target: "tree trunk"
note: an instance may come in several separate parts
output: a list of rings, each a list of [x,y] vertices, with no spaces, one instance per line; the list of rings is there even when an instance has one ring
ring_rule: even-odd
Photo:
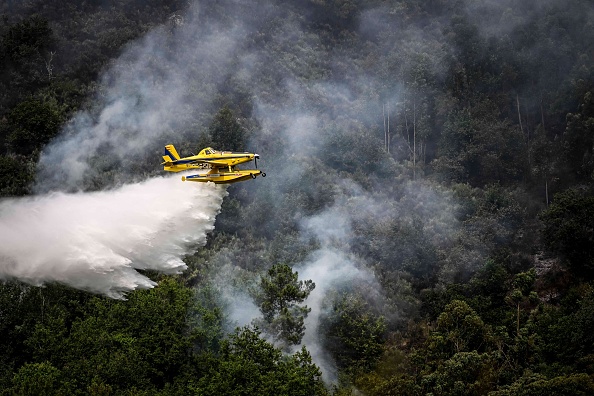
[[[388,103],[388,154],[390,154],[390,103]]]
[[[416,180],[416,102],[417,101],[413,100],[413,180]]]
[[[523,137],[524,132],[523,131],[523,127],[521,117],[520,104],[519,100],[519,96],[517,95],[516,96],[517,107],[520,129]]]
[[[518,301],[517,306],[517,334],[519,337],[520,320],[520,304]]]
[[[544,115],[543,104],[542,91],[541,93],[540,103],[541,119],[541,123],[543,132],[543,134],[544,132],[546,137],[545,120]]]
[[[387,150],[387,140],[386,123],[385,106],[385,104],[383,104],[382,111],[383,109],[383,114],[384,132],[384,143]]]

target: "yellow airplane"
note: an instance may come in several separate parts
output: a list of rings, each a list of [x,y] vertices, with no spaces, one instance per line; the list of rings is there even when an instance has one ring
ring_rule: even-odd
[[[256,168],[259,155],[257,154],[245,152],[216,151],[210,147],[205,148],[200,151],[198,155],[181,158],[173,145],[165,145],[165,151],[163,157],[164,171],[177,172],[192,169],[198,169],[209,170],[208,172],[189,176],[183,176],[181,181],[212,182],[218,184],[232,183],[246,180],[251,178],[254,179],[259,175],[265,178],[266,174],[257,169],[243,170],[237,168],[237,165],[254,160]]]

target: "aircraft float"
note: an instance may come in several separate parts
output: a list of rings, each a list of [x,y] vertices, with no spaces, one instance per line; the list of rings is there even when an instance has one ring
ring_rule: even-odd
[[[181,158],[173,145],[170,144],[165,146],[165,151],[163,157],[164,171],[176,172],[194,169],[209,170],[208,172],[182,177],[182,181],[211,182],[219,184],[233,183],[250,179],[254,179],[259,175],[265,178],[266,174],[257,169],[243,170],[238,168],[236,165],[254,160],[256,169],[257,165],[258,154],[245,152],[217,151],[210,147],[205,148],[200,151],[198,155]]]

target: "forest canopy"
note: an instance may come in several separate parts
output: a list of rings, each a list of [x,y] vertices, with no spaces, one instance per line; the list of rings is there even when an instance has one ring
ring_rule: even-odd
[[[36,1],[0,3],[0,259],[0,394],[157,394],[396,395],[525,395],[594,393],[594,183],[594,7],[590,1],[445,0],[207,1]],[[200,186],[184,202],[176,190],[160,191],[164,201],[146,202],[134,195],[138,211],[169,220],[167,231],[124,227],[128,217],[115,210],[122,190],[151,186],[163,175],[159,157],[166,143],[189,155],[205,147],[258,153],[268,176],[201,193]],[[93,235],[72,201],[57,209],[75,214],[35,243],[40,252],[15,263],[7,259],[15,233],[33,239],[44,222],[40,205],[69,197],[89,197],[82,212],[113,213]],[[102,271],[134,249],[126,243],[142,232],[159,237],[142,246],[145,261],[128,272]],[[81,245],[86,268],[94,277],[70,283],[67,261],[53,244]],[[105,248],[113,217],[124,242]],[[198,217],[207,206],[201,231],[185,227],[188,212]],[[108,275],[130,277],[103,290],[94,281],[111,282]],[[50,255],[53,261],[43,274],[35,273]],[[184,271],[160,271],[167,264]],[[187,204],[186,212],[169,213]]]

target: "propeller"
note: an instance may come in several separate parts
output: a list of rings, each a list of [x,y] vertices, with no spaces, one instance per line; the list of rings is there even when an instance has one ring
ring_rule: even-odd
[[[254,158],[256,170],[258,168],[257,164],[257,160],[259,157],[259,155],[258,154],[254,154]]]

